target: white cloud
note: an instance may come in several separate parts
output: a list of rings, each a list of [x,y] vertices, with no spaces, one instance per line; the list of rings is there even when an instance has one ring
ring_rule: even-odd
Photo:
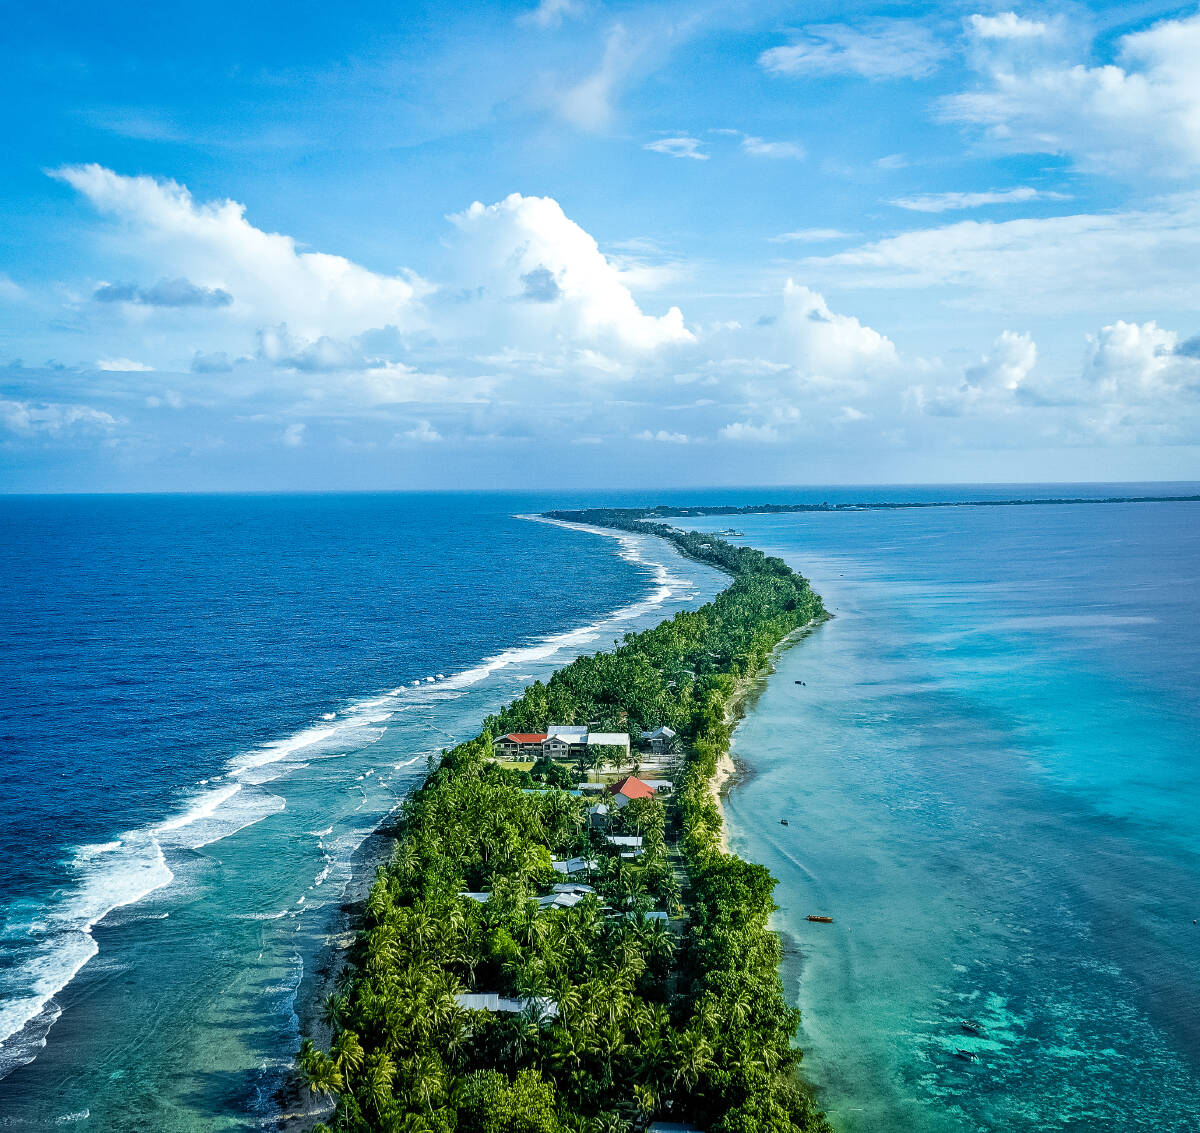
[[[581,0],[541,0],[537,7],[521,14],[518,18],[518,23],[529,24],[543,29],[561,26],[565,18],[579,18],[587,8]]]
[[[1200,306],[1200,279],[1194,267],[1200,260],[1200,199],[1199,195],[1168,198],[1150,209],[997,222],[968,220],[898,235],[825,256],[811,256],[802,261],[805,271],[814,278],[835,280],[840,286],[883,288],[952,288],[954,303],[1010,311],[1058,312],[1128,304],[1131,280],[1136,282],[1138,302],[1176,309]]]
[[[258,356],[274,366],[308,372],[333,372],[369,368],[383,363],[368,361],[352,343],[324,336],[313,340],[298,339],[290,333],[286,323],[277,327],[261,329],[258,335]]]
[[[1176,333],[1159,327],[1154,321],[1139,324],[1119,321],[1103,328],[1091,338],[1083,373],[1084,381],[1091,392],[1101,400],[1129,405],[1159,404],[1168,409],[1180,406],[1181,395],[1193,396],[1200,391],[1200,360],[1179,351],[1179,339]]]
[[[1200,14],[1164,21],[1119,39],[1114,63],[1091,67],[1080,61],[1047,58],[1044,52],[1022,49],[1035,35],[1016,35],[1028,22],[1000,17],[969,26],[995,50],[981,54],[977,64],[983,74],[978,88],[942,99],[941,112],[945,119],[983,127],[992,143],[1008,152],[1061,154],[1070,157],[1081,170],[1134,174],[1184,175],[1200,165]]]
[[[1022,40],[1042,37],[1050,33],[1050,27],[1046,22],[1026,19],[1009,10],[994,16],[975,14],[969,16],[966,25],[968,34],[973,38],[983,40]]]
[[[418,443],[427,444],[441,442],[444,438],[431,424],[428,420],[420,420],[411,428],[399,435],[402,439]]]
[[[281,437],[281,443],[288,447],[298,447],[303,445],[305,437],[306,427],[305,423],[293,423],[286,427]]]
[[[832,228],[806,228],[783,233],[767,239],[774,243],[801,242],[821,242],[853,238],[855,234]]]
[[[61,436],[73,434],[108,433],[122,423],[120,419],[107,412],[84,405],[9,399],[0,399],[0,424],[10,433],[27,436]]]
[[[96,362],[96,368],[102,371],[121,372],[149,372],[154,370],[153,366],[135,360],[120,358],[101,359]]]
[[[925,26],[909,20],[876,20],[857,27],[836,24],[811,26],[804,29],[793,43],[768,49],[759,58],[760,66],[774,74],[787,76],[853,74],[874,80],[925,77],[935,70],[945,51]]]
[[[643,52],[643,46],[618,23],[609,32],[600,64],[590,75],[554,95],[553,106],[558,115],[574,126],[587,131],[601,131],[610,127],[614,116],[613,102],[622,84],[629,78]]]
[[[5,273],[0,272],[0,300],[12,302],[18,301],[24,298],[25,294],[24,290]]]
[[[931,193],[893,199],[890,204],[912,211],[939,213],[945,211],[969,209],[989,205],[1022,203],[1040,200],[1062,201],[1071,199],[1069,195],[1057,191],[1040,190],[1027,186],[1020,186],[1011,189],[971,192],[953,192]]]
[[[774,159],[801,159],[805,157],[805,150],[799,143],[788,141],[766,141],[757,137],[745,135],[741,143],[743,151],[750,155]]]
[[[952,416],[967,412],[983,410],[992,413],[1009,409],[1014,405],[1013,397],[1033,371],[1037,361],[1037,347],[1030,335],[1006,330],[994,342],[989,352],[979,362],[965,369],[962,381],[956,386],[939,389],[928,394],[919,386],[915,391],[918,402],[924,410],[935,415]]]
[[[699,149],[702,144],[697,138],[684,135],[660,138],[644,144],[643,149],[667,155],[672,157],[699,160],[709,160],[710,155]]]
[[[885,336],[863,324],[855,317],[832,312],[821,294],[788,279],[784,292],[782,313],[776,326],[781,342],[783,358],[804,380],[826,382],[858,378],[889,371],[898,361],[895,345]]]
[[[661,316],[643,314],[617,268],[601,252],[593,237],[567,217],[554,199],[513,194],[490,207],[478,202],[449,218],[457,230],[456,246],[463,283],[472,289],[466,299],[445,309],[444,316],[455,321],[460,332],[521,348],[537,346],[555,352],[588,349],[621,357],[694,341],[677,306]],[[538,271],[539,283],[552,276],[556,290],[552,301],[530,301],[527,291],[529,275]]]
[[[304,338],[352,334],[377,325],[411,326],[419,321],[419,296],[425,289],[418,278],[380,275],[337,255],[299,250],[293,237],[259,230],[245,219],[244,206],[230,200],[199,204],[182,185],[145,176],[126,177],[94,164],[64,167],[53,174],[87,197],[99,211],[116,219],[122,227],[119,245],[124,254],[160,270],[169,265],[172,275],[183,275],[196,287],[223,291],[234,297],[229,313],[250,313],[261,325],[285,322]]]
[[[727,441],[742,443],[765,444],[777,443],[781,438],[777,429],[770,425],[764,424],[757,424],[747,421],[736,421],[723,426],[719,431],[720,438]]]
[[[660,429],[656,431],[644,430],[636,435],[636,439],[643,441],[670,444],[685,444],[689,443],[689,437],[685,434]]]

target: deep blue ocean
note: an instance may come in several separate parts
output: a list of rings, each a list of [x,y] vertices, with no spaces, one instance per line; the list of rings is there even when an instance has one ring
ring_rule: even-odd
[[[475,734],[482,716],[575,655],[710,598],[725,581],[652,539],[616,539],[517,518],[550,507],[667,502],[833,501],[1190,492],[1193,485],[1092,487],[691,491],[543,497],[494,494],[0,498],[0,1010],[0,1128],[211,1130],[269,1127],[280,1112],[276,1092],[298,1043],[297,990],[328,940],[358,849],[444,746]],[[787,990],[805,1008],[809,1071],[842,1129],[1193,1128],[1200,1082],[1200,859],[1195,831],[1200,805],[1200,655],[1200,505],[1167,504],[738,517],[747,542],[781,553],[811,577],[839,617],[790,650],[738,735],[738,756],[753,776],[728,796],[735,846],[780,876],[780,928],[789,939]],[[836,911],[831,932],[813,933],[803,913]],[[954,1030],[968,1013],[985,1027],[978,1039]],[[980,1045],[977,1064],[953,1054]]]

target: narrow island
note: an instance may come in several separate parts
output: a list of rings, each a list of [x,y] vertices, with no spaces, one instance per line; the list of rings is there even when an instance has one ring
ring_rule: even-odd
[[[407,1133],[601,1133],[646,1130],[722,1133],[828,1133],[829,1127],[797,1073],[799,1012],[786,1004],[779,975],[780,943],[768,927],[775,881],[765,868],[724,851],[716,787],[742,697],[784,639],[829,616],[805,578],[761,551],[621,513],[549,512],[546,518],[633,530],[669,539],[684,555],[727,572],[732,581],[714,600],[567,665],[485,721],[480,736],[445,752],[424,783],[402,806],[392,856],[378,871],[345,967],[323,1008],[328,1043],[304,1040],[297,1063],[308,1088],[332,1105],[321,1131],[403,1130]],[[670,769],[670,778],[654,778],[638,760]],[[605,783],[604,767],[630,775]],[[648,754],[630,751],[630,734]]]

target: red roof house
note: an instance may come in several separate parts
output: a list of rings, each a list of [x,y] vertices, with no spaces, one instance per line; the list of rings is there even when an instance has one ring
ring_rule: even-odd
[[[633,776],[628,776],[609,786],[609,790],[613,794],[616,805],[622,807],[634,799],[654,797],[655,790],[645,782]]]

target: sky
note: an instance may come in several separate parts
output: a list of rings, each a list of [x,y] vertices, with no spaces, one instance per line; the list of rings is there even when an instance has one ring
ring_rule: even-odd
[[[397,3],[77,4],[11,5],[0,50],[0,102],[6,148],[0,184],[0,491],[73,491],[508,488],[1200,479],[1200,8],[1153,3],[911,4],[545,0],[464,5]]]

